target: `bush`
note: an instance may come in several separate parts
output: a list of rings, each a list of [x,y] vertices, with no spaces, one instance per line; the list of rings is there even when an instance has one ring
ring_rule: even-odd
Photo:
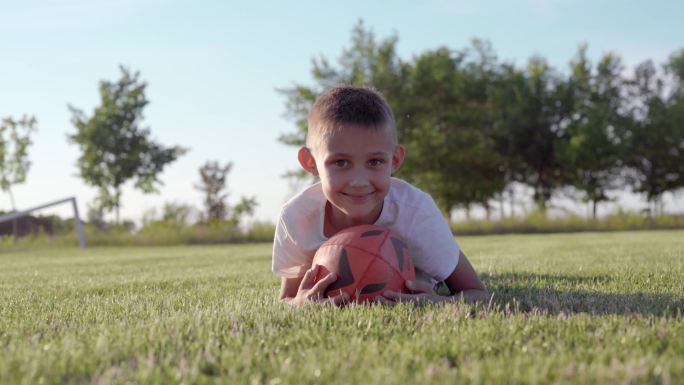
[[[457,235],[473,235],[519,233],[547,233],[593,231],[616,231],[639,230],[674,229],[684,229],[684,216],[678,215],[664,215],[656,217],[647,217],[637,213],[620,211],[600,219],[586,219],[573,214],[563,218],[550,218],[538,211],[533,212],[524,217],[505,218],[497,221],[477,220],[460,221],[451,223],[452,232]]]
[[[257,242],[272,242],[274,238],[275,232],[275,225],[269,222],[255,222],[247,232],[247,237],[250,241]]]
[[[254,242],[272,242],[276,226],[267,222],[256,222],[250,227],[243,231],[233,221],[212,221],[208,223],[193,225],[188,225],[178,221],[168,220],[147,221],[138,231],[134,231],[130,226],[109,226],[103,229],[91,224],[84,224],[84,231],[88,246],[140,246],[157,245],[208,244]],[[78,238],[73,226],[58,234],[50,234],[41,229],[27,236],[20,238],[15,242],[11,236],[0,236],[0,247],[26,247],[43,246],[47,247],[78,246]]]
[[[91,224],[83,225],[88,246],[131,246],[234,243],[253,242],[272,242],[276,227],[271,222],[254,222],[249,228],[242,230],[232,221],[213,221],[209,223],[190,225],[178,221],[168,220],[147,221],[137,232],[129,226],[110,226],[105,229],[101,229]],[[453,233],[457,235],[473,235],[519,233],[545,233],[591,231],[654,230],[659,229],[684,229],[684,215],[665,215],[654,217],[647,217],[637,213],[621,211],[597,220],[585,219],[575,215],[570,215],[564,218],[550,218],[539,212],[534,212],[524,217],[506,218],[498,221],[474,220],[450,223]],[[15,242],[11,236],[0,236],[0,249],[42,246],[47,247],[78,246],[78,239],[73,226],[65,222],[64,231],[52,234],[43,229],[39,229],[31,234],[20,238]]]

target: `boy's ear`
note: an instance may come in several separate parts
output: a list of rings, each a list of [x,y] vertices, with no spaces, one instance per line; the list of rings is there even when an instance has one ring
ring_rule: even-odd
[[[398,145],[395,150],[392,157],[392,174],[393,174],[398,171],[401,166],[403,163],[405,156],[405,150],[403,146],[402,145]]]
[[[316,166],[315,160],[309,148],[305,147],[301,147],[298,152],[298,159],[301,166],[304,170],[311,174],[315,176],[319,176]]]

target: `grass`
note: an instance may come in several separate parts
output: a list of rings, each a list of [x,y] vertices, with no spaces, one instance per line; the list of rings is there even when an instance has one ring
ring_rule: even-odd
[[[276,301],[279,282],[270,272],[270,244],[207,246],[100,248],[85,250],[71,248],[0,251],[0,383],[7,384],[151,384],[341,384],[345,383],[394,384],[414,383],[469,384],[516,383],[541,384],[599,383],[604,384],[678,384],[684,379],[684,231],[629,232],[463,237],[458,240],[490,289],[497,294],[493,302],[484,306],[457,304],[416,308],[403,304],[393,308],[375,306],[340,309],[316,306],[295,310]]]

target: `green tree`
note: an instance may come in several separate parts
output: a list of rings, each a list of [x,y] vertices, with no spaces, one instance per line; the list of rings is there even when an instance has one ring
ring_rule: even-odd
[[[280,91],[287,97],[286,106],[289,116],[295,120],[297,131],[280,137],[280,141],[289,145],[302,146],[305,140],[308,111],[318,95],[330,86],[341,83],[374,87],[384,95],[394,112],[400,140],[408,149],[409,159],[399,172],[399,176],[413,182],[433,194],[446,214],[459,205],[483,204],[487,207],[493,193],[502,189],[502,168],[500,159],[492,152],[488,130],[491,126],[491,110],[487,100],[490,90],[488,84],[495,69],[495,56],[487,44],[475,41],[471,48],[462,52],[453,52],[445,48],[423,54],[410,63],[400,60],[396,53],[397,36],[393,36],[378,41],[372,31],[366,29],[360,21],[352,31],[350,47],[344,49],[336,68],[324,57],[313,61],[312,76],[316,85],[310,87],[299,85]],[[486,158],[481,153],[489,153]]]
[[[208,161],[199,169],[200,179],[200,183],[194,186],[199,190],[202,191],[204,195],[205,217],[207,222],[217,220],[221,220],[225,219],[228,213],[228,206],[226,202],[228,195],[226,188],[227,176],[233,167],[233,163],[229,162],[222,166],[218,161]]]
[[[165,202],[162,207],[162,211],[160,220],[167,223],[171,223],[180,226],[184,226],[188,225],[190,217],[193,211],[192,206],[183,203],[169,202]]]
[[[411,117],[410,123],[402,127],[404,144],[411,159],[400,172],[399,175],[431,193],[445,214],[460,206],[468,209],[474,204],[482,204],[489,214],[489,200],[504,189],[504,176],[503,159],[494,149],[493,137],[492,85],[496,76],[497,67],[496,58],[488,44],[476,40],[470,48],[457,52],[444,48],[424,53],[415,58],[407,77],[408,87],[403,96],[411,102],[405,102],[405,112]]]
[[[670,78],[671,91],[668,99],[669,111],[669,115],[673,132],[673,138],[668,149],[671,159],[668,164],[672,166],[671,172],[676,175],[677,181],[674,185],[673,190],[684,188],[684,49],[672,54],[665,66],[666,73]]]
[[[648,202],[653,205],[652,212],[658,211],[664,193],[684,187],[684,172],[682,164],[684,163],[684,94],[682,80],[684,73],[684,50],[672,56],[664,67],[665,73],[660,75],[652,61],[643,62],[637,67],[631,80],[632,122],[624,134],[628,150],[626,158],[631,174],[630,182],[634,191],[645,195]],[[669,80],[664,76],[669,75]]]
[[[0,124],[0,188],[9,194],[13,212],[17,210],[11,187],[14,185],[24,183],[31,164],[28,158],[28,148],[32,143],[30,136],[36,130],[37,122],[35,117],[25,116],[18,120],[8,117],[4,118]]]
[[[255,197],[245,197],[243,196],[238,203],[233,207],[231,211],[231,215],[229,221],[238,227],[242,218],[246,216],[252,216],[258,204]]]
[[[621,76],[622,66],[619,58],[611,54],[606,54],[600,60],[594,72],[586,54],[587,46],[583,45],[579,49],[576,57],[571,64],[572,71],[569,84],[572,95],[572,115],[568,129],[569,140],[562,143],[559,153],[567,171],[568,183],[584,194],[584,201],[592,203],[592,214],[595,219],[598,203],[609,200],[607,191],[619,187],[618,180],[622,165],[621,145],[617,131],[628,122],[622,111],[624,105],[623,96],[623,80]]]
[[[309,110],[316,98],[327,89],[337,84],[349,84],[359,86],[372,86],[381,91],[394,110],[398,126],[401,127],[406,115],[401,108],[403,99],[402,90],[404,85],[403,78],[405,64],[401,62],[396,53],[397,36],[393,36],[377,42],[373,32],[365,27],[363,22],[359,21],[352,31],[351,45],[343,51],[337,62],[338,66],[334,67],[326,57],[313,58],[311,72],[314,82],[313,86],[296,84],[291,87],[277,90],[285,96],[286,116],[295,121],[296,131],[281,135],[279,141],[285,144],[298,147],[304,145],[307,131],[307,119]],[[305,178],[309,175],[302,171],[289,172],[286,176],[291,177]],[[403,133],[400,128],[399,134]]]
[[[32,133],[36,131],[37,122],[34,116],[29,117],[25,115],[19,121],[9,117],[4,118],[0,123],[0,189],[9,193],[12,211],[16,211],[16,204],[12,190],[12,186],[17,184],[24,183],[31,163],[28,159],[28,148],[32,143],[30,137]],[[18,223],[16,218],[12,222],[12,227],[15,241],[18,236]]]
[[[241,197],[240,201],[231,209],[226,201],[228,196],[227,187],[227,176],[234,166],[232,162],[222,165],[217,161],[208,161],[199,170],[201,181],[195,187],[204,193],[205,214],[206,222],[221,221],[229,217],[227,221],[236,226],[239,225],[241,219],[245,216],[251,216],[258,205],[255,197]]]
[[[79,173],[85,182],[99,188],[98,204],[107,211],[115,210],[116,222],[119,223],[119,212],[121,204],[122,187],[128,180],[135,180],[135,187],[146,193],[157,192],[157,186],[162,184],[158,177],[166,165],[174,161],[188,150],[179,146],[165,147],[150,138],[150,129],[140,126],[143,116],[143,111],[149,102],[145,95],[147,84],[139,80],[139,72],[133,73],[122,65],[120,78],[117,82],[101,81],[99,86],[100,98],[100,105],[96,107],[92,116],[88,117],[79,109],[69,105],[76,133],[69,135],[69,140],[79,146],[82,152],[78,160]]]
[[[491,101],[493,108],[493,123],[491,134],[495,151],[501,156],[503,163],[503,176],[505,188],[510,198],[511,211],[514,215],[514,209],[517,204],[515,196],[515,183],[525,183],[526,165],[519,150],[518,141],[514,134],[513,127],[523,127],[527,119],[524,113],[527,94],[527,77],[525,72],[508,63],[504,63],[499,68],[498,74],[494,82]]]
[[[541,211],[545,211],[554,192],[564,185],[564,172],[563,165],[559,157],[558,150],[567,139],[567,127],[571,110],[571,101],[568,87],[559,75],[540,57],[532,57],[524,71],[519,71],[509,66],[505,66],[501,73],[503,83],[495,99],[497,111],[496,148],[507,157],[506,164],[512,167],[508,172],[508,176],[512,181],[522,183],[532,187],[534,191],[533,199]]]

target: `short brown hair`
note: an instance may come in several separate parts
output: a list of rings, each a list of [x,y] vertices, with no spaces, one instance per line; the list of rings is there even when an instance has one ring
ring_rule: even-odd
[[[373,129],[382,129],[386,127],[390,130],[390,134],[394,143],[398,143],[394,116],[391,109],[385,99],[377,90],[367,87],[356,87],[348,85],[338,85],[326,91],[316,99],[308,115],[308,129],[306,141],[308,147],[312,147],[312,139],[329,135],[345,126],[352,125],[366,127]]]

